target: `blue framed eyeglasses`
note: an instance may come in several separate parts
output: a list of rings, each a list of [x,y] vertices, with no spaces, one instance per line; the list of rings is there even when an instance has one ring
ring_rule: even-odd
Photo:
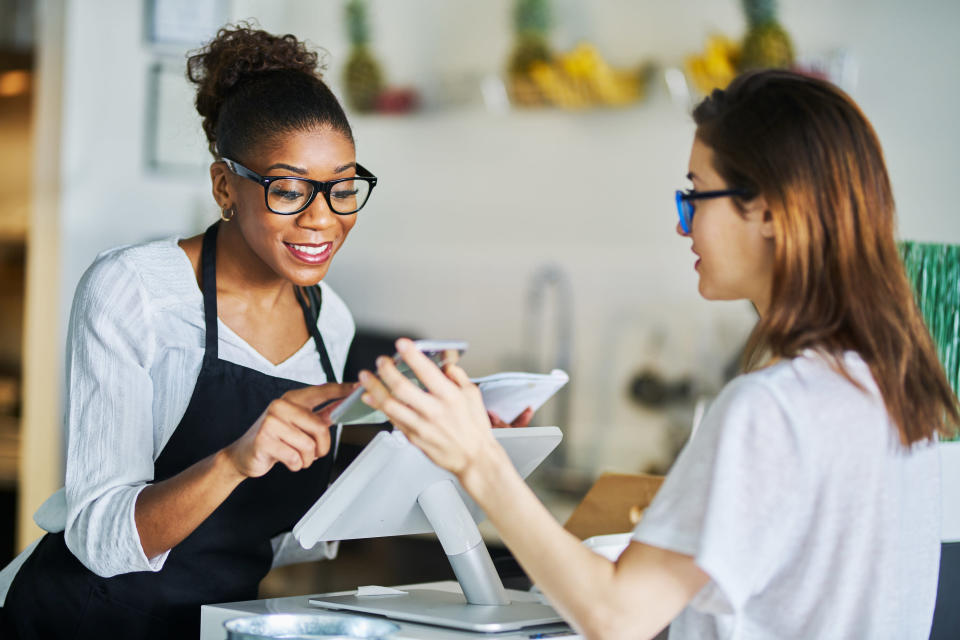
[[[675,193],[675,199],[681,228],[685,234],[690,234],[692,227],[692,222],[695,211],[694,201],[696,200],[735,196],[744,197],[749,197],[749,193],[742,189],[728,189],[724,190],[701,191],[689,190],[683,191],[678,189]]]

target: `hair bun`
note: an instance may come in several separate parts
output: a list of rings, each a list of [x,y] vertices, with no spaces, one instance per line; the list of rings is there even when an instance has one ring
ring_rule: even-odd
[[[310,50],[292,34],[278,36],[253,28],[247,21],[221,28],[214,39],[187,59],[187,78],[197,85],[196,108],[202,119],[203,128],[212,148],[216,145],[215,134],[220,110],[226,98],[242,79],[260,73],[280,70],[301,72],[318,79],[322,78],[318,65],[318,54]]]

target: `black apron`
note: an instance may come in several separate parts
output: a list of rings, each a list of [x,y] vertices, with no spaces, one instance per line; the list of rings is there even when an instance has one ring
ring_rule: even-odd
[[[328,486],[333,458],[332,452],[295,474],[279,463],[261,478],[244,480],[214,512],[170,552],[161,571],[127,573],[104,579],[87,570],[66,547],[63,533],[46,534],[15,577],[3,609],[3,637],[56,639],[113,637],[129,639],[198,638],[201,604],[256,599],[258,584],[271,567],[273,555],[270,539],[289,530]],[[206,328],[204,361],[186,413],[155,462],[155,481],[165,480],[235,441],[246,432],[270,402],[287,391],[307,385],[295,381],[278,378],[219,359],[215,267],[217,223],[205,232],[202,251],[202,283]],[[321,304],[319,287],[310,287],[305,298],[298,288],[297,296],[329,382],[337,381],[316,322]]]

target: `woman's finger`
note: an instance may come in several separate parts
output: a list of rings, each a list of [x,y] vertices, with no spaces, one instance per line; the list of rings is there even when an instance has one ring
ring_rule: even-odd
[[[324,420],[321,416],[314,412],[290,401],[284,397],[271,403],[268,413],[284,423],[291,429],[298,431],[310,440],[311,446],[310,451],[312,456],[310,462],[315,459],[326,455],[330,447],[330,437],[329,420]],[[299,437],[296,442],[303,442]]]
[[[284,394],[284,398],[307,409],[311,410],[330,401],[346,397],[356,388],[357,383],[326,383],[319,385],[314,385],[292,390]]]
[[[317,442],[303,430],[292,425],[281,419],[269,417],[263,424],[269,439],[278,440],[294,451],[301,461],[301,466],[305,468],[310,465],[317,456]]]
[[[378,367],[377,371],[382,384],[390,394],[419,413],[426,415],[435,413],[438,407],[437,399],[421,389],[403,374],[399,370],[390,358],[380,356],[377,360]]]
[[[504,422],[494,411],[487,410],[487,414],[493,428],[506,428],[512,426]]]
[[[465,370],[457,365],[445,366],[445,375],[456,384],[467,399],[469,403],[471,411],[475,412],[486,411],[483,401],[482,395],[478,387],[469,377]]]
[[[528,407],[509,425],[514,428],[521,428],[529,426],[533,416],[534,412],[533,408]]]
[[[361,371],[359,375],[361,383],[366,390],[361,399],[367,405],[384,413],[396,427],[404,426],[418,427],[423,423],[419,414],[411,408],[394,398],[391,393],[378,378],[368,371]]]
[[[292,471],[296,472],[303,468],[303,461],[302,457],[296,448],[292,447],[287,443],[271,434],[266,434],[266,437],[259,439],[258,451],[270,461],[261,475],[265,475],[276,462],[280,462]]]
[[[417,348],[413,341],[402,337],[396,343],[397,351],[425,387],[432,393],[440,395],[448,393],[451,387],[451,382],[439,367]]]
[[[423,430],[424,422],[421,416],[411,408],[389,395],[377,394],[373,392],[366,392],[363,397],[363,401],[370,406],[383,412],[393,424],[406,434],[410,431],[418,433]]]
[[[473,383],[464,369],[455,364],[452,364],[444,367],[444,372],[447,376],[450,379],[463,389],[474,385]]]

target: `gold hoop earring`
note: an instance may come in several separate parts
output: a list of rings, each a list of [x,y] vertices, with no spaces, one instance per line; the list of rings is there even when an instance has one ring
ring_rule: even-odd
[[[228,222],[233,219],[236,214],[236,208],[237,207],[233,206],[228,208],[222,209],[220,216],[221,220]]]

